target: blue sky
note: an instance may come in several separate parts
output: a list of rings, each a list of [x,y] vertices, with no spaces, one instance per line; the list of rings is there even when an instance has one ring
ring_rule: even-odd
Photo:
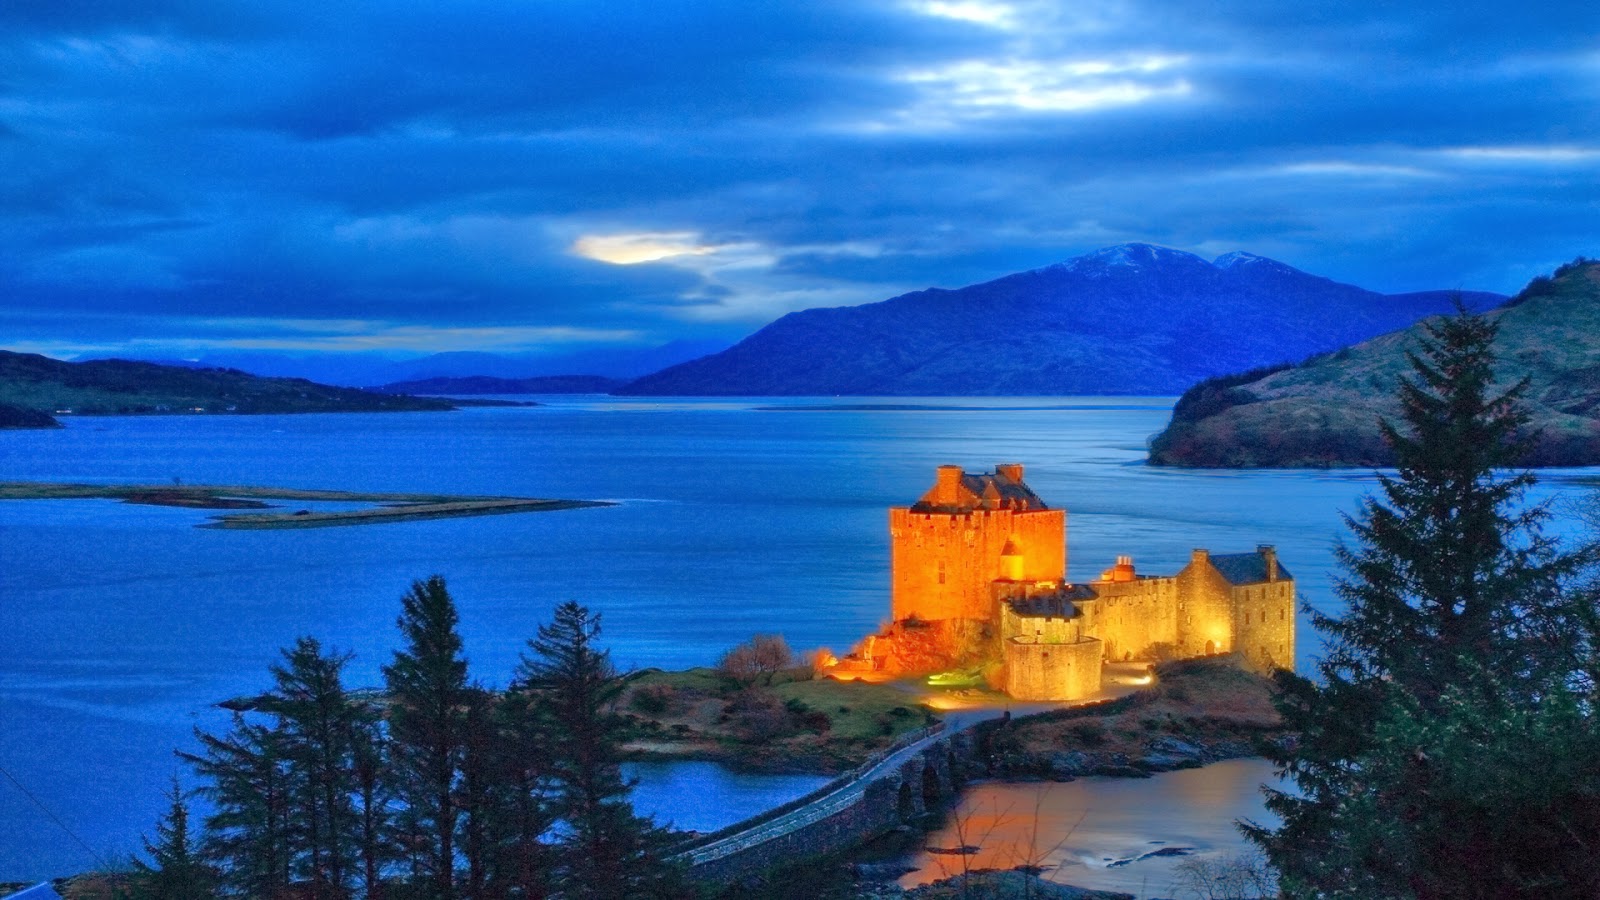
[[[195,356],[230,350],[434,352],[551,350],[742,335],[792,309],[873,301],[924,286],[958,287],[1130,240],[1214,255],[1240,248],[1384,292],[1452,287],[1509,291],[1576,254],[1600,255],[1600,3],[1036,2],[987,0],[736,2],[315,2],[195,0],[9,0],[0,18],[0,346],[65,355],[92,351]]]

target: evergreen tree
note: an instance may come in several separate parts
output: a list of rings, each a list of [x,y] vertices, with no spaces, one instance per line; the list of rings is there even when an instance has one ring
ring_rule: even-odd
[[[262,708],[277,717],[276,738],[291,778],[290,828],[296,873],[304,880],[304,889],[313,900],[334,900],[348,896],[358,869],[359,821],[353,798],[359,793],[354,773],[356,758],[354,742],[362,714],[343,689],[342,674],[348,655],[325,654],[316,639],[302,638],[284,653],[284,662],[273,667],[274,688]]]
[[[519,682],[532,693],[544,730],[556,784],[555,807],[564,828],[559,876],[560,897],[602,900],[674,896],[676,870],[664,861],[665,834],[650,821],[635,815],[627,799],[631,786],[620,773],[620,745],[624,737],[624,721],[613,708],[623,686],[606,652],[599,647],[600,618],[571,600],[557,608],[552,623],[540,627],[519,669]]]
[[[391,705],[389,720],[391,766],[394,776],[394,793],[408,812],[403,818],[417,874],[430,885],[427,896],[440,900],[452,900],[456,895],[455,876],[459,819],[456,795],[465,753],[466,713],[470,697],[455,605],[441,576],[414,583],[402,602],[402,612],[397,623],[405,644],[384,669]]]
[[[157,825],[155,841],[145,837],[143,844],[150,862],[137,858],[133,860],[132,900],[213,900],[217,883],[216,873],[202,858],[192,839],[189,823],[190,813],[186,795],[175,777],[167,794],[169,802],[168,811]]]
[[[213,812],[206,818],[202,845],[205,857],[222,873],[222,888],[228,896],[273,900],[287,895],[292,881],[293,843],[291,835],[291,773],[277,735],[272,729],[253,723],[236,712],[230,733],[221,736],[195,731],[203,752],[198,754],[180,753],[193,767],[205,786],[199,791],[211,801]]]
[[[557,851],[548,839],[555,823],[552,763],[547,747],[556,739],[544,729],[533,695],[522,685],[515,685],[490,708],[489,732],[492,751],[484,755],[491,772],[484,824],[487,843],[488,898],[495,899],[543,900],[552,890]]]
[[[1592,598],[1571,583],[1589,555],[1564,553],[1542,530],[1548,511],[1523,501],[1532,476],[1508,470],[1529,447],[1519,385],[1493,392],[1493,322],[1458,309],[1456,316],[1433,322],[1398,391],[1404,425],[1383,424],[1399,470],[1379,480],[1382,499],[1367,499],[1358,517],[1347,520],[1358,546],[1337,552],[1346,574],[1336,586],[1348,609],[1338,617],[1309,612],[1329,645],[1317,669],[1322,683],[1280,672],[1280,709],[1301,740],[1274,757],[1300,793],[1268,791],[1268,807],[1284,820],[1277,830],[1247,824],[1246,831],[1265,848],[1289,897],[1397,898],[1594,896],[1600,884],[1583,860],[1600,818],[1600,756],[1596,756],[1592,698],[1574,692],[1595,635]],[[1569,779],[1555,786],[1532,775],[1560,771]]]
[[[352,770],[356,791],[355,799],[358,818],[357,843],[361,867],[362,895],[368,900],[384,900],[384,869],[399,856],[392,839],[393,828],[388,770],[387,738],[382,728],[377,710],[367,703],[357,703],[351,723]]]

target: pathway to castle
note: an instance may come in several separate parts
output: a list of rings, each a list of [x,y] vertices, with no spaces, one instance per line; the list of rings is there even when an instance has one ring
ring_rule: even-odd
[[[1024,703],[1002,700],[946,712],[938,727],[859,772],[850,780],[796,808],[776,817],[766,818],[766,813],[750,818],[750,826],[684,852],[681,856],[692,866],[700,866],[749,849],[817,823],[858,803],[872,784],[884,778],[897,777],[902,767],[937,743],[944,741],[985,721],[1101,702],[1135,692],[1150,683],[1144,666],[1108,666],[1106,690],[1092,699],[1068,703]]]

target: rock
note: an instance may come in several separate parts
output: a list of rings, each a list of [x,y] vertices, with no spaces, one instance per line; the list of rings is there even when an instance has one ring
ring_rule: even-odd
[[[1151,742],[1150,749],[1156,753],[1169,756],[1180,757],[1200,758],[1205,752],[1201,747],[1189,742],[1173,737],[1161,737]]]
[[[859,862],[851,866],[852,877],[860,881],[881,882],[893,882],[901,876],[915,870],[914,868],[897,862],[869,863]]]
[[[1164,772],[1178,769],[1199,767],[1202,763],[1197,757],[1176,755],[1160,753],[1151,753],[1134,762],[1134,767],[1147,772]]]
[[[1151,777],[1151,772],[1145,770],[1132,765],[1100,765],[1090,774],[1113,777],[1146,778]]]
[[[1061,780],[1068,780],[1087,773],[1093,768],[1093,762],[1087,754],[1079,751],[1071,751],[1052,754],[1049,759],[1049,769],[1051,774]]]

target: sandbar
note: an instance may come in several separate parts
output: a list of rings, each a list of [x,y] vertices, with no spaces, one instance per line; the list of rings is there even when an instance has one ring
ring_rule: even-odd
[[[605,501],[491,496],[467,496],[439,494],[319,490],[249,486],[181,485],[107,485],[40,482],[0,482],[0,500],[27,499],[108,499],[137,504],[206,509],[269,509],[266,500],[370,503],[375,505],[358,509],[325,511],[301,510],[282,512],[219,515],[196,527],[224,529],[274,529],[328,527],[459,517],[590,508],[616,505]]]

